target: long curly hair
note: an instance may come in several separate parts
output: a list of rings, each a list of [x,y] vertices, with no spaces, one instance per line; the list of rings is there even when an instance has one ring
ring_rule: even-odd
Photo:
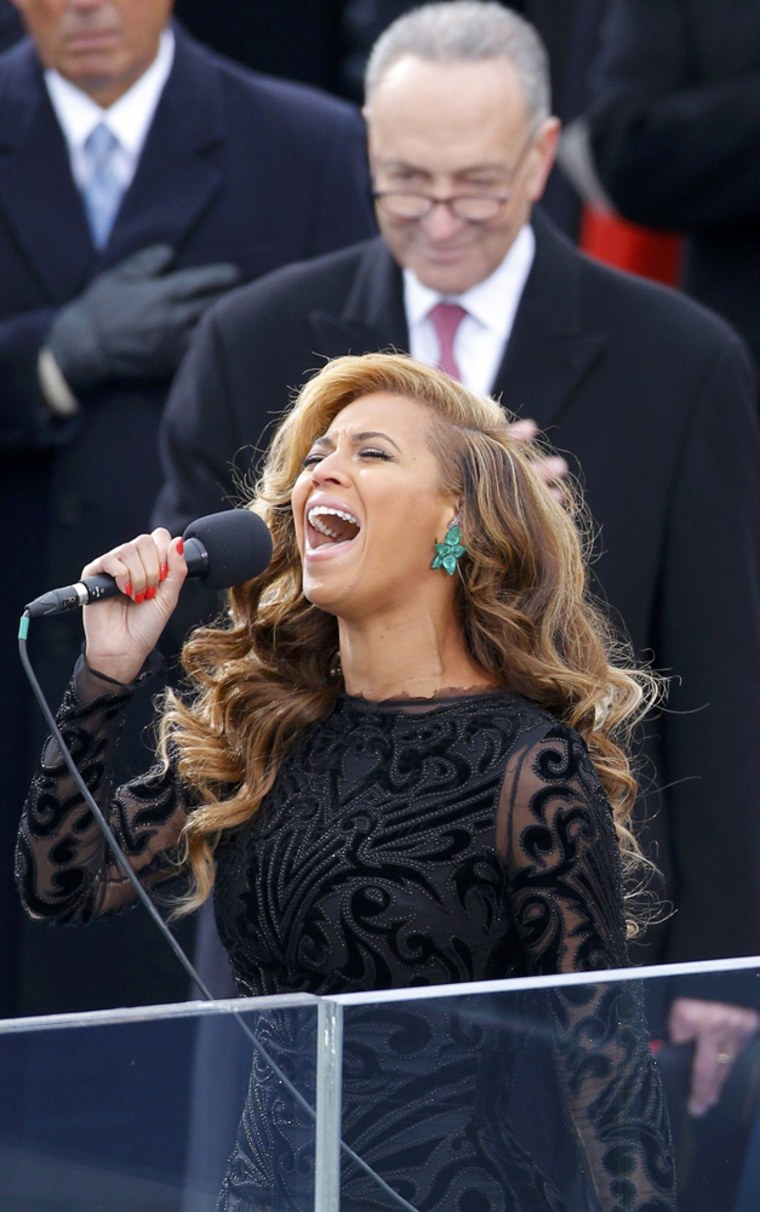
[[[511,437],[508,416],[495,400],[475,395],[453,379],[404,355],[379,353],[331,360],[303,387],[275,433],[250,507],[266,521],[273,538],[273,559],[264,574],[230,591],[225,615],[215,625],[195,630],[183,648],[183,665],[194,692],[190,698],[169,694],[160,726],[164,756],[171,752],[196,804],[183,831],[183,860],[190,868],[192,886],[179,911],[196,908],[210,892],[214,871],[213,852],[222,832],[251,819],[272,786],[286,751],[303,729],[330,714],[342,685],[338,665],[338,620],[304,598],[290,494],[312,444],[348,404],[371,393],[386,393],[421,404],[430,411],[429,441],[440,468],[441,488],[459,501],[460,528],[467,553],[460,561],[456,603],[467,649],[476,663],[498,684],[539,704],[582,735],[611,803],[627,885],[640,885],[645,862],[629,827],[637,786],[629,754],[632,728],[658,697],[659,681],[647,670],[634,668],[629,655],[589,596],[586,557],[591,532],[575,493],[568,486],[560,502],[543,483],[534,466],[544,451]],[[629,913],[629,931],[636,932],[636,913]]]

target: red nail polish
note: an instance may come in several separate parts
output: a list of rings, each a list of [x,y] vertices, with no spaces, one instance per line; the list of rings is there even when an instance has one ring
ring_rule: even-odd
[[[131,582],[128,582],[124,589],[124,593],[131,598],[133,590]]]
[[[184,542],[183,538],[180,538],[177,543],[177,551],[179,555],[184,555]]]
[[[157,590],[157,586],[149,586],[146,590],[144,595],[146,600],[151,600],[156,597]]]
[[[159,572],[159,580],[161,581],[165,580],[168,574],[168,564],[161,564]]]
[[[135,595],[133,600],[136,604],[140,604],[144,601],[145,597],[145,592],[140,592]]]

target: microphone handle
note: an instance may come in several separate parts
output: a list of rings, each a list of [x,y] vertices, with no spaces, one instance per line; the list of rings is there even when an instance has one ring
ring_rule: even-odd
[[[98,573],[70,585],[49,591],[34,600],[24,608],[30,618],[35,618],[64,613],[115,596],[120,592],[113,576],[105,573]],[[190,576],[203,578],[208,572],[208,552],[200,540],[191,537],[185,540],[185,556]]]

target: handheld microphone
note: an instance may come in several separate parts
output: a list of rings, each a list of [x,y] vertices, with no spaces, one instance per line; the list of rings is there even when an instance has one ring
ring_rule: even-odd
[[[189,576],[200,579],[211,589],[219,590],[248,581],[263,572],[271,560],[272,550],[271,536],[263,520],[249,510],[237,508],[205,516],[189,524],[184,532],[185,554]],[[30,618],[56,615],[114,596],[120,592],[114,579],[110,574],[99,573],[67,586],[48,591],[27,605],[24,609]]]

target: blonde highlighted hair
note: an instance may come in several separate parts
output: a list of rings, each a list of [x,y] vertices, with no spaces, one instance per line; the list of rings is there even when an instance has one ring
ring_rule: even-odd
[[[637,785],[628,755],[631,729],[657,698],[659,684],[649,671],[637,669],[589,596],[585,555],[588,532],[570,491],[558,502],[534,469],[542,449],[511,437],[508,417],[495,400],[474,395],[458,382],[403,355],[382,353],[336,358],[306,383],[275,433],[251,507],[267,522],[273,537],[273,560],[264,574],[230,592],[227,618],[217,626],[196,630],[183,649],[183,665],[196,690],[191,702],[170,695],[162,719],[163,750],[175,752],[180,776],[192,788],[197,806],[188,817],[183,840],[194,886],[181,908],[194,908],[207,896],[213,881],[213,850],[222,831],[242,824],[255,813],[272,786],[287,748],[303,729],[331,712],[342,684],[337,673],[338,621],[304,598],[290,495],[309,449],[348,403],[380,391],[424,405],[430,412],[429,442],[440,466],[441,488],[458,499],[465,556],[460,562],[456,601],[466,645],[474,661],[496,682],[546,708],[583,737],[610,801],[628,885],[639,883],[644,862],[629,826]]]

